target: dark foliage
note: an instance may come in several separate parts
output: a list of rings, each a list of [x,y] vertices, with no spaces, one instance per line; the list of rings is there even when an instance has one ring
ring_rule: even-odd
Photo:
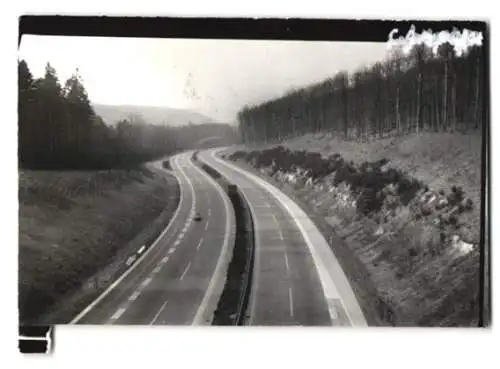
[[[88,169],[133,168],[144,162],[160,158],[191,147],[204,138],[216,135],[228,138],[233,130],[229,125],[219,124],[190,125],[178,127],[160,126],[149,124],[139,115],[133,114],[111,126],[106,125],[102,119],[95,112],[91,104],[81,78],[77,71],[61,86],[54,68],[47,64],[43,78],[34,79],[25,61],[18,62],[19,86],[19,167],[33,169]]]
[[[375,189],[369,188],[363,189],[359,198],[356,204],[358,211],[364,215],[368,215],[373,212],[380,210],[383,204],[383,197],[378,195]]]
[[[244,159],[253,164],[258,168],[268,167],[272,166],[272,172],[279,170],[283,172],[291,172],[299,168],[305,171],[308,176],[315,180],[323,178],[334,173],[333,184],[337,186],[343,182],[349,185],[354,194],[358,195],[357,208],[360,213],[367,215],[380,211],[385,199],[384,188],[388,185],[394,185],[402,203],[406,205],[414,198],[422,186],[422,183],[412,178],[408,178],[403,172],[393,168],[384,168],[389,161],[385,158],[374,162],[366,162],[358,167],[351,162],[347,162],[337,153],[325,158],[318,153],[302,151],[291,151],[281,146],[261,151],[254,151],[247,153],[238,151],[229,156],[231,160]]]
[[[398,49],[386,60],[350,73],[342,71],[324,81],[289,92],[279,98],[243,108],[238,115],[240,134],[244,142],[264,142],[271,143],[307,133],[328,131],[345,139],[367,140],[388,135],[427,131],[464,131],[479,129],[482,121],[484,98],[482,91],[485,77],[483,64],[484,50],[480,47],[473,47],[466,53],[458,57],[448,44],[443,44],[435,55],[427,46],[416,45],[407,56]]]

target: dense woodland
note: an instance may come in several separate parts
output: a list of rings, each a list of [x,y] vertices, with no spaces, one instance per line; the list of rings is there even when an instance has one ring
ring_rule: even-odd
[[[229,140],[234,139],[234,130],[227,124],[204,124],[173,127],[149,124],[139,115],[134,114],[111,125],[106,125],[93,109],[78,70],[62,86],[58,79],[56,71],[50,64],[46,65],[44,78],[35,79],[31,73],[26,62],[22,60],[18,63],[19,83],[19,97],[18,102],[19,124],[19,166],[23,168],[38,169],[100,169],[136,166],[141,163],[193,147],[197,141],[203,138],[216,135],[223,136]]]
[[[417,133],[423,130],[438,131],[465,131],[481,129],[486,99],[484,95],[485,74],[483,48],[473,46],[465,55],[457,56],[450,45],[444,44],[435,54],[425,46],[415,46],[407,56],[397,49],[385,60],[357,70],[353,73],[342,71],[323,82],[290,92],[279,98],[254,106],[247,106],[238,113],[240,135],[245,142],[263,142],[276,141],[310,132],[328,131],[333,132],[346,139],[365,141],[372,138],[410,133]]]

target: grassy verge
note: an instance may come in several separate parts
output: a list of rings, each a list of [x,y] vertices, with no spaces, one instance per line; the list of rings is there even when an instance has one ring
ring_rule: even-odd
[[[123,260],[131,251],[152,240],[166,224],[175,211],[179,198],[178,184],[174,177],[165,173],[159,174],[144,168],[135,170],[87,171],[60,172],[52,171],[21,171],[19,177],[19,303],[20,321],[26,323],[37,323],[42,322],[52,324],[67,322],[112,282]]]
[[[343,143],[332,140],[328,144],[323,137],[308,137],[285,143],[282,147],[265,148],[260,150],[234,152],[228,157],[242,165],[249,167],[296,199],[321,230],[352,282],[355,291],[370,324],[406,326],[473,326],[477,324],[479,280],[479,223],[480,165],[476,162],[480,156],[480,138],[458,135],[454,139],[446,135],[408,137],[381,145],[381,142],[362,144]],[[324,150],[306,151],[297,147],[320,147],[330,145]]]

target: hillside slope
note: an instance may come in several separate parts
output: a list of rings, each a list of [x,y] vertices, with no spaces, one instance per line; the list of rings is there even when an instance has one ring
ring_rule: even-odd
[[[372,315],[371,324],[406,326],[475,326],[478,318],[479,266],[481,167],[481,135],[444,134],[429,134],[391,138],[364,143],[344,141],[327,134],[307,135],[283,142],[282,146],[262,146],[227,152],[225,156],[244,166],[249,167],[297,199],[317,224],[345,269],[367,314]]]
[[[136,114],[142,116],[146,122],[157,125],[180,126],[190,124],[188,123],[194,124],[213,123],[214,121],[210,118],[199,113],[188,110],[170,108],[166,107],[145,106],[123,105],[115,105],[93,104],[93,107],[96,113],[108,124],[113,124],[122,119],[128,118],[129,115]]]
[[[87,171],[19,171],[19,310],[21,322],[38,322],[42,319],[49,324],[65,322],[85,306],[91,298],[110,283],[126,255],[152,239],[166,224],[172,215],[179,201],[178,184],[174,177],[165,173],[157,174],[145,169],[135,170]]]

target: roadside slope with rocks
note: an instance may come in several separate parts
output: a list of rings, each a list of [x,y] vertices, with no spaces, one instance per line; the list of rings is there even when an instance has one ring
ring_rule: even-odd
[[[444,134],[425,134],[378,140],[366,143],[342,141],[325,134],[304,136],[285,142],[280,146],[267,146],[259,149],[227,152],[225,157],[247,167],[255,169],[260,175],[277,184],[304,204],[311,217],[327,225],[319,227],[330,242],[334,252],[341,255],[340,260],[354,284],[357,295],[364,299],[365,311],[373,311],[375,324],[405,326],[477,326],[479,279],[480,204],[481,182],[481,135]]]

